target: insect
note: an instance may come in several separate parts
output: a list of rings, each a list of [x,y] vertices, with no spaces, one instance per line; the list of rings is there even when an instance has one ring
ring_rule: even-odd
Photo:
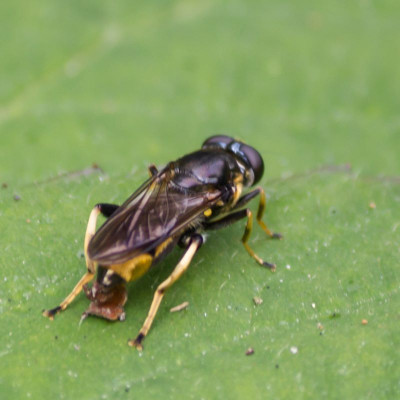
[[[153,164],[149,168],[150,178],[137,189],[121,206],[104,203],[97,204],[91,212],[85,234],[84,247],[87,270],[69,295],[55,308],[44,311],[43,315],[51,319],[66,308],[83,289],[90,302],[89,308],[82,315],[83,320],[91,314],[111,320],[125,320],[124,306],[127,300],[126,283],[140,278],[153,265],[159,261],[177,245],[185,249],[184,254],[169,277],[157,287],[147,317],[136,338],[127,343],[141,350],[143,340],[148,333],[165,292],[177,281],[188,268],[195,254],[203,243],[203,232],[225,227],[242,219],[247,220],[241,241],[249,254],[257,263],[275,271],[275,265],[265,261],[255,254],[248,243],[253,224],[253,215],[250,209],[243,207],[252,199],[259,195],[259,202],[256,220],[270,238],[281,238],[280,234],[272,232],[262,220],[266,202],[265,192],[260,186],[242,195],[243,189],[255,185],[262,177],[264,170],[263,158],[254,148],[228,136],[220,135],[208,138],[203,144],[201,149],[168,164],[159,171]],[[96,231],[96,222],[100,213],[107,218],[103,225]],[[96,281],[89,288],[88,284],[95,277],[97,271]]]

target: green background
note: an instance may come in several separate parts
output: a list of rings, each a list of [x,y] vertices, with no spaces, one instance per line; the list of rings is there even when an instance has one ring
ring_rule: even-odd
[[[4,1],[0,3],[0,35],[2,39],[0,73],[0,185],[0,223],[0,398],[9,399],[205,398],[252,399],[272,398],[393,399],[400,396],[399,318],[400,160],[400,51],[400,4],[396,0],[331,2],[320,1],[71,1],[39,0],[34,2]],[[250,244],[259,255],[278,264],[275,274],[259,267],[240,246],[243,222],[210,235],[185,276],[167,293],[141,354],[126,345],[127,339],[135,336],[145,317],[155,288],[170,272],[180,256],[179,249],[139,281],[130,285],[126,322],[117,324],[91,317],[78,328],[79,317],[89,303],[83,295],[52,322],[41,317],[41,309],[57,305],[85,271],[82,255],[85,226],[92,206],[100,201],[121,203],[146,177],[148,163],[161,165],[199,147],[204,139],[215,133],[228,133],[256,147],[263,154],[267,171],[261,182],[269,198],[265,219],[271,228],[284,234],[284,241],[269,241],[256,226]],[[187,300],[189,309],[172,315],[168,309]],[[263,298],[262,305],[253,305],[253,296]],[[104,172],[89,168],[96,162]],[[255,354],[244,355],[250,346]]]

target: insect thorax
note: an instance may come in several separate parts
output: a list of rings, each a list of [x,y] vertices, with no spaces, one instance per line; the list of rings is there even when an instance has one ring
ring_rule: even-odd
[[[214,149],[210,150],[201,150],[190,154],[176,161],[175,175],[173,181],[180,186],[187,189],[196,190],[203,190],[209,187],[220,188],[232,185],[235,176],[240,174],[240,170],[234,157],[223,151]]]

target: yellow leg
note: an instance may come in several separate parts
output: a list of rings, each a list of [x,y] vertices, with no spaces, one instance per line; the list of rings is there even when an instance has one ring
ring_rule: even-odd
[[[90,282],[93,278],[96,270],[96,266],[94,262],[89,258],[87,254],[87,250],[90,240],[93,236],[96,230],[96,224],[97,218],[100,212],[100,206],[95,206],[90,215],[86,231],[84,243],[84,251],[86,260],[87,270],[88,270],[82,277],[68,296],[62,301],[60,305],[52,309],[43,311],[43,316],[53,319],[56,314],[66,309],[68,306],[81,291],[84,285]]]
[[[88,271],[89,272],[93,274],[95,273],[96,269],[95,263],[88,257],[87,251],[89,243],[96,231],[96,225],[98,216],[100,212],[100,206],[96,205],[91,212],[89,218],[85,235],[84,244],[84,252],[85,256],[86,264]]]
[[[242,242],[247,251],[250,255],[253,258],[261,265],[269,268],[273,271],[277,270],[276,269],[276,265],[275,264],[271,264],[263,260],[256,254],[254,252],[250,247],[248,243],[249,238],[252,230],[253,224],[253,217],[252,213],[250,209],[246,209],[247,217],[247,221],[244,233],[242,238]]]
[[[202,237],[199,235],[194,235],[185,253],[169,277],[159,285],[154,295],[152,303],[146,319],[136,339],[128,341],[129,346],[133,346],[142,351],[142,342],[151,327],[156,314],[166,290],[176,282],[188,268],[194,255],[202,243]]]
[[[157,167],[153,164],[149,165],[148,169],[150,177],[154,177],[152,176],[157,175],[158,171]]]
[[[66,309],[67,307],[81,291],[84,285],[85,285],[93,279],[94,275],[93,273],[87,272],[79,281],[69,295],[64,299],[60,305],[52,309],[43,311],[43,316],[47,317],[52,320],[53,320],[55,315],[62,311]]]
[[[258,189],[260,195],[260,199],[257,214],[256,220],[261,227],[266,233],[266,234],[272,238],[282,239],[282,235],[281,234],[272,232],[262,220],[263,215],[266,207],[266,198],[264,190],[260,187],[256,188]]]

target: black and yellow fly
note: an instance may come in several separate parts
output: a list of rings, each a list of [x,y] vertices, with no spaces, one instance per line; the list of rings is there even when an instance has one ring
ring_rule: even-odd
[[[96,315],[111,320],[125,320],[125,313],[123,307],[127,300],[126,283],[138,279],[153,265],[170,252],[176,244],[185,248],[185,252],[170,276],[158,286],[147,317],[135,340],[129,340],[128,344],[139,349],[150,328],[166,290],[174,284],[187,269],[193,257],[203,242],[202,232],[225,227],[243,218],[247,220],[242,242],[249,254],[261,265],[275,271],[275,265],[264,261],[252,251],[248,243],[253,223],[252,210],[243,207],[256,196],[260,196],[256,220],[267,235],[273,238],[281,238],[280,234],[271,232],[262,220],[266,204],[265,193],[260,186],[242,196],[243,189],[254,185],[263,177],[264,165],[261,155],[254,148],[228,136],[220,135],[208,138],[203,144],[201,149],[168,164],[160,171],[153,165],[149,167],[150,178],[120,206],[106,203],[97,204],[90,214],[84,243],[87,271],[72,291],[59,306],[42,313],[51,319],[59,312],[64,310],[83,289],[91,303],[82,316]],[[96,231],[96,220],[101,212],[108,220]],[[94,277],[97,269],[97,277],[91,289],[87,285]]]

